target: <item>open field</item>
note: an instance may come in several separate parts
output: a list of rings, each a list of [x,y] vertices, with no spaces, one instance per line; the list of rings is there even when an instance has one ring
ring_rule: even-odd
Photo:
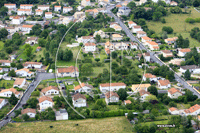
[[[161,18],[164,18],[166,21],[166,23],[164,23],[152,21],[147,22],[147,25],[149,29],[153,30],[159,35],[162,31],[162,27],[165,26],[171,26],[173,29],[175,34],[173,35],[169,35],[169,37],[172,36],[179,36],[177,35],[182,34],[184,38],[188,38],[190,41],[190,47],[196,46],[200,46],[200,43],[194,39],[191,38],[189,33],[193,27],[199,27],[200,29],[200,23],[198,23],[190,24],[185,22],[185,19],[190,17],[191,18],[199,18],[200,14],[200,13],[196,11],[193,7],[192,7],[187,10],[191,10],[191,14],[169,14],[168,16],[164,17]]]
[[[0,130],[3,133],[7,133],[11,132],[20,133],[26,132],[33,133],[44,132],[59,133],[68,132],[78,133],[82,132],[83,133],[87,132],[88,133],[99,133],[103,132],[108,133],[114,132],[112,133],[125,133],[132,132],[132,128],[131,125],[124,116],[120,117],[117,117],[100,119],[96,119],[78,120],[75,121],[71,120],[65,121],[45,122],[38,122],[32,123],[34,122],[26,123],[10,123],[6,126]],[[53,128],[48,127],[50,126],[53,126]],[[78,124],[78,126],[75,126],[75,124]]]
[[[4,46],[4,44],[1,40],[0,42],[0,50],[2,50]]]
[[[6,87],[4,88],[8,89],[13,87],[14,80],[0,80],[0,87]]]

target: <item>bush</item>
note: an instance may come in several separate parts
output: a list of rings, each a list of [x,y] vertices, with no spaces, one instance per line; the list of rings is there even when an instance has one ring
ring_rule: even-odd
[[[39,96],[40,95],[40,91],[33,91],[31,94],[31,96]]]
[[[195,19],[191,18],[187,18],[185,21],[186,23],[190,23],[191,24],[195,23]]]
[[[195,22],[200,23],[200,18],[195,18]]]
[[[163,26],[162,31],[164,31],[168,33],[169,34],[173,33],[173,28],[169,26]]]

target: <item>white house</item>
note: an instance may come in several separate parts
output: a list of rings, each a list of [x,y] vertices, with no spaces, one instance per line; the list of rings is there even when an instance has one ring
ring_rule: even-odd
[[[173,107],[169,108],[169,113],[172,115],[179,115],[179,110],[177,108]]]
[[[142,90],[139,91],[140,96],[140,100],[143,102],[147,101],[146,100],[146,97],[150,95],[150,93],[149,92],[142,89]]]
[[[158,50],[159,48],[158,44],[156,42],[152,41],[147,41],[146,43],[149,47],[151,50]]]
[[[45,11],[49,11],[49,5],[38,5],[38,9],[43,11],[47,10]]]
[[[140,27],[142,26],[133,26],[132,28],[132,32],[135,33],[137,33],[137,31],[142,31],[144,30]]]
[[[112,91],[110,91],[106,93],[105,96],[105,100],[107,104],[112,103],[120,102],[119,101],[119,95],[116,93]]]
[[[166,89],[171,87],[171,84],[169,80],[158,80],[158,87],[161,89]]]
[[[55,95],[58,95],[59,93],[59,91],[57,87],[53,86],[49,86],[41,90],[42,93],[47,96],[48,95],[53,95],[51,94]]]
[[[133,42],[131,42],[129,47],[132,49],[136,49],[137,51],[138,47],[138,44]]]
[[[38,43],[38,37],[28,37],[26,41],[24,42],[27,44],[33,45]]]
[[[183,73],[184,73],[188,70],[191,72],[189,73],[198,74],[200,73],[200,67],[199,67],[196,65],[187,65],[185,66],[180,66],[180,69],[179,70]]]
[[[99,12],[97,9],[88,9],[90,10],[85,10],[85,13],[88,13],[88,15],[93,16],[95,18]]]
[[[19,25],[24,21],[24,17],[18,16],[10,16],[11,22],[12,23],[10,24]]]
[[[143,56],[146,62],[150,62],[151,57],[150,59],[150,53],[143,53]]]
[[[20,92],[19,92],[15,89],[13,88],[9,88],[11,89],[4,89],[0,91],[0,96],[5,97],[11,97],[12,93],[16,94],[15,95],[15,97],[19,98],[20,96]]]
[[[126,84],[122,83],[103,83],[105,84],[100,84],[100,88],[99,88],[101,92],[106,93],[108,91],[118,91],[120,88],[125,89],[126,88]]]
[[[114,26],[115,31],[121,31],[122,29],[119,25],[115,25],[117,26]]]
[[[173,99],[175,98],[176,99],[180,96],[184,95],[179,91],[179,90],[175,88],[172,88],[168,90],[168,96]]]
[[[36,10],[35,11],[35,15],[37,15],[41,16],[43,14],[43,10],[38,10],[40,9]]]
[[[173,57],[173,53],[169,50],[161,50],[161,52],[163,55],[163,57]]]
[[[71,7],[63,7],[63,13],[67,13],[73,10],[73,8]]]
[[[55,112],[56,120],[68,120],[68,114],[66,110],[67,109],[60,109],[60,110]]]
[[[175,42],[178,38],[179,37],[174,37],[172,38],[168,38],[164,40],[167,44],[171,44],[175,43]]]
[[[26,114],[31,118],[35,118],[36,113],[36,109],[28,108],[21,110],[21,114],[24,115],[22,114]]]
[[[118,23],[114,22],[113,21],[110,25],[110,28],[114,28],[115,26],[119,26]]]
[[[54,6],[54,11],[59,12],[57,11],[61,11],[61,6]]]
[[[195,116],[199,114],[200,114],[200,105],[196,104],[195,105],[189,108],[190,109],[185,109],[184,111],[184,115],[189,116],[187,115],[191,115]]]
[[[52,19],[52,12],[45,12],[45,18],[50,19]]]
[[[7,103],[6,99],[4,99],[0,98],[0,109],[5,106],[8,102]]]
[[[93,37],[96,37],[96,35],[100,35],[102,39],[103,38],[107,38],[108,36],[109,35],[105,35],[107,34],[101,30],[97,31],[95,31],[93,35]]]
[[[86,98],[83,94],[77,93],[76,94],[72,96],[72,100],[74,108],[75,107],[86,107],[87,106],[86,99]]]
[[[32,9],[33,5],[34,4],[20,4],[20,9]]]
[[[23,25],[21,29],[21,30],[25,32],[30,33],[30,31],[33,29],[31,28],[35,25]]]
[[[112,34],[112,40],[117,41],[123,40],[121,39],[124,37],[119,34]]]
[[[186,53],[190,52],[192,50],[190,48],[187,48],[183,49],[178,49],[178,56],[184,57]]]
[[[43,96],[38,99],[39,101],[40,110],[44,110],[50,107],[52,108],[53,106],[53,101],[50,97],[44,96]]]
[[[78,43],[83,43],[84,44],[89,42],[94,43],[96,42],[93,36],[83,36],[79,38],[78,39]]]
[[[82,18],[82,22],[84,20],[85,12],[75,12],[74,14],[74,18],[77,19],[78,19]]]
[[[33,75],[34,73],[30,71],[30,70],[26,68],[23,68],[15,71],[17,76],[25,77],[29,77]]]
[[[117,14],[118,18],[119,17],[123,15],[128,16],[131,10],[129,7],[123,6],[121,7],[119,7]]]
[[[136,33],[138,38],[140,38],[146,36],[147,36],[146,32],[142,31],[137,31]]]
[[[96,50],[96,44],[94,43],[85,43],[84,52],[86,53],[91,52],[95,52]]]
[[[14,83],[13,86],[14,87],[23,88],[26,83],[26,79],[24,78],[16,78]]]
[[[24,68],[30,68],[35,69],[33,68],[39,69],[43,67],[41,66],[43,66],[41,62],[26,62],[23,64]]]
[[[157,82],[157,77],[156,76],[151,74],[152,73],[145,73],[143,76],[143,80],[146,81],[148,79],[151,81]]]
[[[0,60],[0,66],[11,66],[11,61],[7,60]]]
[[[5,28],[8,32],[9,34],[13,34],[17,31],[16,28],[17,27],[5,27]]]
[[[18,15],[31,15],[32,14],[32,10],[30,9],[18,9],[17,12]]]
[[[135,22],[131,21],[129,21],[128,24],[129,28],[132,28],[133,26],[137,26],[137,24]]]
[[[178,3],[174,1],[171,1],[170,4],[172,6],[178,6]]]
[[[80,83],[82,84],[75,86],[77,87],[74,87],[75,92],[80,92],[78,93],[83,92],[88,92],[86,93],[90,92],[91,92],[91,91],[93,87],[94,86],[84,83]]]
[[[16,4],[5,4],[3,5],[9,9],[16,10]]]
[[[149,45],[145,42],[149,42],[153,40],[152,39],[146,36],[142,37],[141,36],[141,40],[144,45]]]
[[[129,44],[122,42],[120,43],[116,43],[114,47],[115,47],[115,50],[127,50],[129,48]]]
[[[58,77],[78,77],[79,75],[79,71],[77,67],[71,66],[70,67],[64,68],[59,68],[57,69],[57,73]]]
[[[152,86],[150,85],[152,84],[133,84],[131,88],[134,92],[139,92],[137,91],[143,90],[147,91],[148,87]]]
[[[90,0],[82,0],[81,2],[81,6],[85,6],[83,7],[87,6],[91,6]]]

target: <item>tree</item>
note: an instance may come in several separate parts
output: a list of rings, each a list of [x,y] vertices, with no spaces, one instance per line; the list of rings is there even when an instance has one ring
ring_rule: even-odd
[[[119,96],[120,100],[124,101],[125,99],[126,101],[126,98],[128,95],[125,89],[120,88],[117,92],[117,93]]]
[[[9,99],[10,100],[8,100],[11,105],[16,105],[18,101],[18,100],[15,96],[13,92],[11,96]]]
[[[38,41],[38,45],[42,47],[45,47],[47,42],[46,39],[42,38],[39,38]]]
[[[106,104],[105,100],[101,99],[97,99],[93,108],[95,110],[105,110],[106,108]]]
[[[10,72],[9,70],[8,76],[15,77],[16,77],[16,73],[13,68]]]
[[[151,123],[149,127],[149,129],[150,133],[155,133],[158,128],[156,124],[155,123]]]
[[[177,107],[176,103],[174,101],[170,101],[172,102],[169,102],[169,106],[172,107]]]
[[[154,100],[158,101],[159,100],[155,97],[157,96],[151,95],[150,95],[146,97],[145,100],[146,101],[150,102]]]
[[[86,63],[82,65],[81,68],[81,72],[83,75],[87,75],[87,76],[93,73],[94,69],[93,71],[92,64],[88,63]]]
[[[68,61],[72,60],[73,56],[73,54],[71,50],[67,49],[65,49],[63,56],[63,60]]]
[[[200,4],[199,0],[194,0],[193,5],[194,7],[198,7]]]
[[[189,46],[189,40],[187,39],[183,39],[182,35],[179,35],[177,40],[176,41],[177,47],[182,48],[188,48]]]
[[[153,95],[157,96],[158,95],[158,91],[156,87],[155,86],[152,86],[148,87],[148,92],[149,92]]]
[[[117,58],[117,52],[115,51],[114,50],[111,54],[111,55],[113,59]]]
[[[24,52],[27,57],[30,57],[32,53],[33,48],[28,44],[25,44],[25,48]]]
[[[11,65],[11,67],[16,67],[16,63],[12,62]]]
[[[191,18],[186,18],[185,21],[186,23],[190,23],[191,24],[195,23],[195,19]]]
[[[167,33],[165,30],[163,33],[162,31],[162,39],[167,39],[168,38]]]
[[[160,19],[162,15],[162,13],[160,12],[154,12],[153,15],[153,20],[156,21],[160,20]]]
[[[135,2],[132,1],[128,3],[127,7],[129,7],[132,11],[136,6]]]
[[[95,58],[95,61],[98,62],[100,61],[100,58]]]
[[[27,103],[29,108],[37,108],[37,104],[39,103],[37,99],[38,98],[31,98],[29,99],[28,99]]]
[[[173,31],[172,27],[168,26],[163,26],[162,31],[164,31],[168,33],[169,34],[173,33]]]
[[[133,120],[135,116],[134,116],[133,112],[130,111],[127,116],[128,121],[129,120]]]
[[[26,114],[23,114],[22,116],[23,120],[27,121],[29,118],[30,117]]]
[[[8,34],[8,31],[4,28],[3,27],[0,31],[0,39],[1,39],[5,38]]]
[[[157,117],[159,115],[159,111],[157,109],[153,108],[151,111],[152,114]]]
[[[0,15],[3,16],[3,17],[7,15],[8,9],[7,7],[3,6],[0,8]]]
[[[97,34],[95,38],[95,39],[98,44],[101,40],[101,36]]]
[[[191,74],[189,70],[188,68],[184,74],[185,79],[188,80],[191,78]]]

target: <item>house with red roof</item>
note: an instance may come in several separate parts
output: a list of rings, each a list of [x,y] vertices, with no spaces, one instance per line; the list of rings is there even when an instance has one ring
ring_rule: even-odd
[[[175,88],[172,88],[168,90],[168,96],[173,99],[177,99],[178,97],[183,95],[182,92]]]
[[[187,115],[186,116],[190,115],[195,116],[199,114],[200,114],[200,105],[196,104],[195,105],[189,108],[190,109],[185,109],[183,113],[183,115]]]
[[[14,84],[13,82],[13,87],[23,88],[26,83],[26,79],[24,78],[16,78]]]
[[[85,43],[84,52],[86,53],[91,52],[95,52],[96,50],[96,44],[95,43],[91,43],[87,42],[89,43]]]
[[[0,96],[5,97],[11,97],[12,93],[16,96],[15,97],[19,98],[20,96],[20,91],[19,93],[16,89],[12,88],[9,88],[11,89],[4,89],[0,91]]]
[[[179,115],[179,110],[177,108],[173,107],[170,107],[172,108],[168,108],[170,109],[168,110],[171,115]]]
[[[147,34],[147,33],[143,31],[137,31],[136,34],[138,38],[140,38],[148,35]]]
[[[57,73],[58,77],[78,77],[79,75],[79,71],[77,67],[71,66],[70,67],[64,68],[59,68],[57,69]]]
[[[32,9],[18,9],[17,11],[17,15],[31,15],[32,13]]]
[[[124,100],[124,103],[125,105],[133,103],[129,100]]]
[[[86,107],[87,105],[86,99],[87,100],[85,96],[83,94],[77,93],[76,94],[72,96],[72,102],[74,107]]]
[[[166,80],[158,80],[158,87],[161,89],[166,89],[171,87],[171,85],[170,81],[165,79]]]
[[[39,101],[40,110],[44,110],[50,107],[52,108],[53,106],[53,101],[50,97],[44,96],[43,96],[38,99]]]
[[[16,75],[23,77],[29,77],[33,75],[34,73],[33,71],[32,73],[29,69],[25,68],[23,68],[15,71],[16,73]]]
[[[137,26],[137,24],[135,22],[131,21],[129,21],[128,24],[129,28],[132,28],[133,26]]]
[[[190,52],[192,50],[189,48],[183,48],[185,49],[180,48],[179,50],[178,48],[178,56],[184,57],[186,53]]]
[[[104,83],[99,85],[101,86],[99,87],[101,92],[105,93],[109,91],[118,91],[120,88],[125,89],[126,88],[126,84],[124,83]]]
[[[81,2],[81,6],[86,7],[87,6],[91,6],[90,0],[82,0]]]
[[[151,82],[157,82],[157,77],[156,76],[151,74],[152,73],[146,73],[143,75],[143,79],[145,82],[148,78]]]
[[[58,95],[59,93],[59,91],[57,87],[53,86],[49,86],[41,90],[42,93],[47,96],[48,95]]]
[[[110,91],[106,93],[105,96],[105,100],[107,104],[112,103],[120,102],[119,101],[119,95],[116,93],[112,91]]]
[[[78,93],[83,92],[91,92],[91,91],[93,88],[93,86],[85,83],[81,83],[81,84],[74,87],[75,92],[80,92]]]
[[[146,96],[147,97],[152,94],[149,93],[149,92],[143,89],[139,91],[140,96],[140,100],[143,102],[147,101],[146,100]]]
[[[135,33],[137,33],[137,31],[142,31],[144,30],[140,27],[142,26],[140,26],[136,25],[138,26],[133,26],[132,28],[132,32]]]
[[[24,115],[22,114],[26,114],[31,118],[35,118],[36,113],[36,109],[28,108],[21,110],[21,114]]]

